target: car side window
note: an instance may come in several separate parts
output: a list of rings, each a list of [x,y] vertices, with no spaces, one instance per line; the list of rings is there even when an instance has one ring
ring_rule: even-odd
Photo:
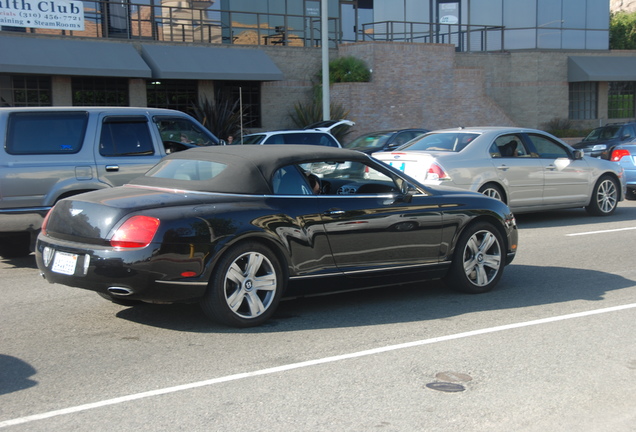
[[[531,155],[527,150],[520,136],[512,134],[497,137],[491,146],[489,152],[492,158],[529,157]]]
[[[274,134],[266,139],[266,140],[262,143],[267,145],[272,144],[285,144],[285,138],[283,134]]]
[[[326,161],[324,162],[315,162],[301,165],[300,168],[304,172],[306,177],[314,176],[318,178],[320,183],[320,195],[349,195],[353,194],[364,195],[374,195],[392,193],[398,192],[400,189],[393,178],[389,174],[364,163],[355,161]]]
[[[309,184],[308,178],[301,173],[297,167],[293,165],[289,165],[279,169],[274,173],[272,181],[272,188],[274,193],[278,195],[314,195]]]
[[[540,158],[552,159],[561,158],[569,158],[569,154],[567,150],[562,146],[556,142],[544,136],[533,134],[527,134],[536,149],[538,154]]]
[[[321,135],[319,144],[324,146],[335,147],[339,147],[335,139],[330,136],[325,134],[326,135]]]
[[[127,118],[110,118],[106,117],[102,126],[99,151],[101,155],[105,157],[128,156],[149,156],[155,154],[153,143],[146,118],[141,119]]]
[[[19,112],[10,114],[7,124],[6,141],[6,152],[14,155],[33,154],[71,154],[79,152],[82,146],[86,132],[88,121],[88,113],[84,112]]]
[[[626,125],[623,132],[623,137],[620,138],[626,137],[633,138],[635,137],[634,128],[630,125]]]
[[[186,118],[170,117],[157,116],[153,119],[161,135],[161,138],[164,143],[169,142],[173,142],[203,146],[212,145],[216,144],[210,134],[207,134],[194,123]]]

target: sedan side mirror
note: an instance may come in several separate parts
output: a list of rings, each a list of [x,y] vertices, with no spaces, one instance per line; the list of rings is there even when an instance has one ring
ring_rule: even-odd
[[[574,149],[573,156],[574,160],[579,160],[583,159],[584,155],[584,152],[581,150],[577,150],[579,149],[575,150]]]

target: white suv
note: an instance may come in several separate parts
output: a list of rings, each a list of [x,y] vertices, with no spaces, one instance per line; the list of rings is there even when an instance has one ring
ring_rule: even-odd
[[[336,147],[343,147],[331,133],[334,128],[341,125],[352,126],[356,123],[348,120],[341,120],[337,121],[329,120],[310,125],[303,129],[295,130],[289,130],[271,131],[251,134],[243,136],[242,139],[235,140],[233,144],[260,144],[264,145],[271,144],[297,144],[318,145]]]

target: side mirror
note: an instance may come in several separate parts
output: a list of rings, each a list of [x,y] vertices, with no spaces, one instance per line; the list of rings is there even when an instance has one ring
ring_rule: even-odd
[[[416,189],[411,186],[407,181],[400,179],[399,182],[400,194],[400,198],[403,202],[407,203],[411,202]]]
[[[579,160],[583,159],[584,155],[584,152],[581,150],[580,150],[576,149],[578,150],[574,150],[573,156],[574,160]]]

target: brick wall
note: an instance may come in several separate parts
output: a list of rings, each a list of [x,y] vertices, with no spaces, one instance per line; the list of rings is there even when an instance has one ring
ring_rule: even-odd
[[[330,58],[352,56],[364,60],[372,71],[372,78],[370,83],[341,83],[332,85],[330,92],[331,102],[340,104],[350,111],[350,119],[357,122],[349,137],[380,129],[419,127],[433,129],[462,126],[491,125],[513,125],[540,129],[553,118],[568,118],[568,96],[567,64],[569,56],[593,55],[604,56],[636,56],[636,52],[630,51],[585,52],[574,50],[456,53],[453,45],[410,43],[362,42],[341,45],[335,50],[330,50]],[[262,47],[284,74],[284,81],[264,83],[262,92],[263,130],[291,127],[289,113],[296,102],[309,100],[314,77],[321,68],[321,48],[284,47]],[[599,97],[599,114],[602,122],[607,122],[607,100]],[[580,127],[589,127],[599,124],[599,119],[586,122],[582,120]],[[606,83],[601,83],[601,89],[606,88]]]
[[[429,129],[486,124],[491,125],[510,125],[514,123],[505,113],[485,92],[485,76],[482,68],[457,68],[455,49],[453,45],[410,43],[373,43],[342,44],[339,48],[339,56],[353,56],[366,61],[372,71],[372,80],[368,83],[344,83],[331,85],[331,100],[350,108],[350,118],[357,122],[351,137],[375,130],[395,128],[424,127]]]

